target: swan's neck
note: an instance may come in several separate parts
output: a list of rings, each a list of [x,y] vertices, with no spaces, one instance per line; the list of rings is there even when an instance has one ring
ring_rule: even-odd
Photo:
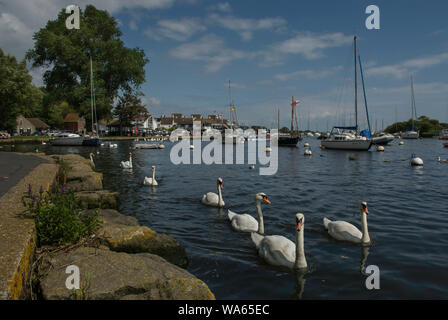
[[[218,205],[221,207],[223,207],[223,201],[221,188],[220,188],[218,184]]]
[[[155,168],[152,172],[152,183],[154,186],[155,182]]]
[[[361,213],[362,225],[362,234],[361,243],[370,243],[370,238],[368,230],[367,218],[367,214],[364,212]]]
[[[300,269],[307,268],[307,264],[304,251],[304,229],[303,226],[301,230],[296,232],[296,253],[295,268]]]
[[[260,201],[256,201],[256,209],[258,216],[259,220],[258,227],[258,233],[263,235],[264,233],[264,222],[261,208]]]
[[[129,161],[130,166],[132,166],[132,157],[130,154]]]

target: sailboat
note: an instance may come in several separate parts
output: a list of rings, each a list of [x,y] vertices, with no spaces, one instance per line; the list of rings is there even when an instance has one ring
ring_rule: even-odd
[[[329,137],[321,142],[321,146],[327,149],[349,150],[364,151],[369,150],[372,144],[372,140],[364,136],[360,136],[358,132],[357,102],[357,61],[356,36],[354,36],[354,67],[355,101],[355,126],[335,126],[331,131]]]
[[[295,115],[295,108],[299,101],[295,100],[293,95],[291,105],[292,110],[291,115],[291,123],[290,134],[288,135],[280,135],[280,128],[278,128],[279,135],[278,138],[278,146],[296,146],[298,142],[301,138],[299,134],[294,132],[294,120],[297,128],[297,119]]]
[[[92,59],[90,56],[90,67],[91,97],[91,101],[92,123],[92,135],[89,137],[85,137],[83,141],[83,145],[86,146],[97,146],[101,145],[102,141],[99,137],[98,134],[98,125],[96,111],[95,96],[93,88],[94,88],[93,79],[93,70]],[[96,131],[95,129],[96,126]]]
[[[98,124],[96,120],[96,111],[95,98],[93,88],[93,73],[92,60],[90,56],[90,69],[91,91],[91,101],[92,123],[92,136],[82,136],[78,134],[72,133],[63,133],[59,134],[49,141],[51,145],[62,146],[99,146],[103,141],[98,137],[97,133],[98,129]],[[94,121],[96,126],[96,133],[94,127]]]
[[[419,132],[414,130],[415,125],[414,125],[416,114],[415,102],[413,84],[413,78],[411,74],[411,105],[412,121],[412,125],[410,129],[402,134],[402,138],[405,139],[418,139],[419,137]]]

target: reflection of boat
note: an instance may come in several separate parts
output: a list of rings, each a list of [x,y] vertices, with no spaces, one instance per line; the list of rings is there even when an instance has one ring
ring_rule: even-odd
[[[156,144],[150,143],[152,144],[148,144],[142,143],[144,144],[135,144],[135,148],[138,149],[163,149],[166,147],[162,144]]]
[[[328,137],[321,142],[321,146],[327,149],[349,150],[364,151],[369,150],[372,144],[372,140],[358,134],[357,100],[357,67],[356,63],[357,61],[356,57],[357,53],[356,46],[356,35],[354,38],[354,63],[355,103],[355,126],[348,127],[342,126],[337,126],[333,128]],[[366,107],[367,110],[367,104]]]
[[[62,133],[57,135],[53,138],[49,140],[50,144],[58,146],[82,146],[84,138],[78,134],[68,133]]]
[[[394,136],[390,134],[384,133],[380,133],[377,137],[373,137],[372,139],[372,143],[378,145],[385,145],[394,140]]]
[[[281,135],[280,132],[280,128],[278,128],[279,135],[278,136],[278,146],[290,146],[295,147],[301,138],[299,134],[294,132],[294,120],[297,128],[297,119],[295,113],[295,107],[299,102],[292,97],[292,101],[291,106],[292,110],[291,117],[291,123],[290,134],[288,135]],[[279,118],[279,114],[278,117]],[[278,120],[279,123],[279,119]]]
[[[416,115],[415,101],[414,97],[413,82],[412,74],[411,77],[411,106],[412,120],[412,124],[411,129],[405,132],[400,136],[404,139],[418,139],[419,137],[419,132],[414,130],[414,123]]]
[[[446,129],[442,129],[439,134],[439,139],[442,140],[448,140],[448,128],[444,128]]]

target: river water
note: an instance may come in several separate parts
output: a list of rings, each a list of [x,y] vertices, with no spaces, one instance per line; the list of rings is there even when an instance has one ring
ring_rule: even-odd
[[[119,148],[55,147],[48,145],[15,145],[15,151],[38,151],[48,153],[79,153],[86,157],[93,151],[97,170],[104,174],[104,188],[119,192],[121,200],[120,213],[133,216],[156,231],[170,234],[184,246],[191,261],[187,270],[206,283],[219,299],[383,299],[448,298],[448,292],[448,163],[438,163],[437,157],[448,158],[448,150],[436,139],[408,140],[401,146],[395,141],[382,152],[376,152],[373,146],[369,152],[358,152],[357,160],[347,159],[352,152],[324,150],[319,149],[320,140],[306,137],[297,148],[279,148],[279,169],[274,176],[260,176],[258,169],[250,170],[248,165],[173,165],[170,160],[171,142],[164,142],[166,148],[162,150],[134,150],[132,141],[117,142]],[[257,192],[265,192],[273,203],[262,205],[266,234],[282,235],[295,242],[295,213],[300,212],[305,215],[305,249],[309,270],[305,274],[270,266],[258,257],[249,233],[233,232],[227,217],[227,209],[240,213],[249,213],[255,216],[254,197]],[[360,228],[359,201],[367,201],[369,207],[368,224],[373,245],[368,248],[335,241],[326,234],[322,222],[323,217],[351,222]],[[200,203],[203,194],[216,191],[216,180],[219,176],[224,180],[223,197],[226,204],[224,209],[206,207]],[[367,290],[365,283],[367,276],[360,271],[369,265],[377,265],[380,271],[380,289]],[[156,165],[157,187],[143,186],[144,176],[151,176],[151,165]],[[120,161],[127,160],[129,151],[133,152],[134,169],[129,170],[120,169]],[[419,168],[409,166],[409,159],[413,152],[424,160],[424,166]],[[304,156],[303,142],[308,142],[313,152],[311,157]],[[5,146],[1,150],[8,151],[11,147]]]

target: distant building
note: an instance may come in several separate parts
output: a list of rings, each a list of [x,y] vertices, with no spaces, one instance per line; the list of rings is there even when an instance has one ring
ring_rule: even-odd
[[[67,114],[64,120],[64,130],[70,132],[74,132],[72,133],[84,131],[85,127],[85,120],[82,116],[81,118],[78,113],[71,113]]]
[[[17,134],[22,135],[31,135],[37,131],[40,132],[44,131],[49,129],[49,127],[46,123],[41,120],[37,118],[25,118],[24,116],[20,115],[19,115],[16,120],[17,126],[16,125],[16,130]]]
[[[44,122],[38,118],[27,118],[27,120],[33,124],[35,128],[36,131],[40,131],[40,132],[48,130],[51,127]]]

